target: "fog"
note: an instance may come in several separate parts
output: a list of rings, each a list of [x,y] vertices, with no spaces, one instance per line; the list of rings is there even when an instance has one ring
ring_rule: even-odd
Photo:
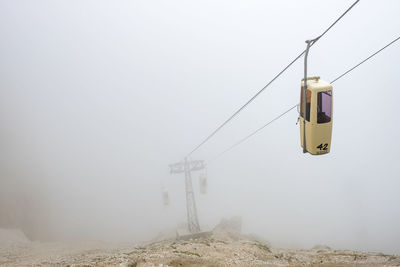
[[[317,37],[353,3],[346,0],[225,1],[14,1],[0,0],[0,192],[1,210],[0,227],[16,227],[3,214],[24,218],[22,225],[31,231],[31,238],[42,240],[100,240],[137,242],[148,240],[186,220],[184,174],[170,174],[168,165],[179,161],[271,79],[306,47],[304,40]],[[400,44],[396,43],[334,84],[334,115],[331,153],[320,157],[302,153],[296,111],[292,111],[241,145],[208,164],[208,194],[199,195],[198,172],[192,174],[200,225],[214,227],[223,217],[242,216],[244,232],[256,234],[277,246],[309,248],[317,244],[324,244],[335,248],[400,253],[400,176],[399,151],[400,121],[398,117]],[[380,1],[362,0],[309,51],[309,73],[329,82],[398,36],[400,2],[395,0]],[[297,62],[231,122],[192,155],[191,159],[211,160],[220,152],[298,102],[303,66],[303,58]],[[161,195],[163,186],[168,190],[171,204],[163,207]]]

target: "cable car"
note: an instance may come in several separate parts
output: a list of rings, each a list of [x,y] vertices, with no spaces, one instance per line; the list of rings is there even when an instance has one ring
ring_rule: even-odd
[[[200,189],[200,193],[202,194],[206,194],[207,192],[207,177],[206,173],[202,173],[202,175],[201,173],[199,177]]]
[[[307,90],[306,97],[304,95],[304,78],[302,79],[301,86],[299,119],[300,121],[300,129],[301,145],[305,154],[307,152],[313,155],[319,155],[329,153],[331,144],[332,128],[332,85],[320,79],[320,77],[308,77],[306,86]],[[304,102],[306,102],[305,109],[304,108]]]
[[[169,197],[168,192],[165,188],[162,193],[162,198],[164,206],[168,206],[169,204]]]

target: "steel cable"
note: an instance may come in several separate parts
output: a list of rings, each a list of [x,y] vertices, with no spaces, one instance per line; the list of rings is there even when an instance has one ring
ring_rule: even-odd
[[[295,108],[295,107],[299,105],[297,104],[292,107],[279,115],[261,127],[257,129],[228,148],[209,161],[209,163],[213,162],[227,152],[231,150],[245,141],[275,121],[279,119]],[[400,37],[398,37],[365,59],[336,78],[330,82],[331,84],[340,79],[350,72],[358,67],[391,45],[397,41],[400,40]]]
[[[331,84],[338,80],[344,76],[358,67],[376,55],[394,43],[400,39],[400,36],[398,37],[389,43],[385,46],[374,53],[359,63],[342,74],[336,78],[332,81],[331,80]]]
[[[199,144],[185,156],[188,157],[192,154],[203,145],[210,139],[220,130],[235,117],[248,105],[264,91],[270,85],[282,74],[291,66],[301,57],[302,57],[306,50],[304,50],[271,80],[260,90],[253,96],[243,105],[237,110],[226,120],[219,126]],[[340,20],[361,0],[357,0],[337,19],[320,35],[316,38],[311,41],[313,41],[311,45],[310,46],[314,45],[317,41],[321,38]]]

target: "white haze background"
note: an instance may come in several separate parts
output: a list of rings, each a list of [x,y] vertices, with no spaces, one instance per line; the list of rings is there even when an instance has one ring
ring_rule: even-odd
[[[169,175],[168,164],[177,162],[264,85],[306,47],[304,40],[317,37],[354,2],[345,0],[265,1],[22,1],[0,0],[0,187],[3,195],[23,194],[31,205],[36,222],[51,239],[94,239],[136,242],[149,239],[166,229],[171,229],[186,219],[183,175]],[[301,153],[296,111],[291,112],[243,144],[208,166],[208,195],[199,195],[197,173],[192,173],[200,223],[213,227],[222,217],[243,216],[244,232],[257,234],[277,246],[309,248],[316,244],[325,244],[337,248],[400,253],[399,102],[400,97],[399,82],[400,43],[397,43],[334,84],[334,116],[331,154],[317,157]],[[330,81],[399,35],[400,23],[400,2],[395,0],[379,1],[363,0],[311,49],[309,57],[309,74]],[[302,58],[236,118],[193,155],[193,159],[209,160],[230,145],[298,102],[303,63]],[[162,185],[169,190],[171,206],[164,208],[161,201]]]

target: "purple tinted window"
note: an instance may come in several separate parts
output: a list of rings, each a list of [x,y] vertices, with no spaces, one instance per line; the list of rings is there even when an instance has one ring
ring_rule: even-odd
[[[317,121],[319,123],[326,123],[331,121],[332,105],[332,91],[327,91],[325,92],[319,92],[318,95],[317,112],[318,110]]]

